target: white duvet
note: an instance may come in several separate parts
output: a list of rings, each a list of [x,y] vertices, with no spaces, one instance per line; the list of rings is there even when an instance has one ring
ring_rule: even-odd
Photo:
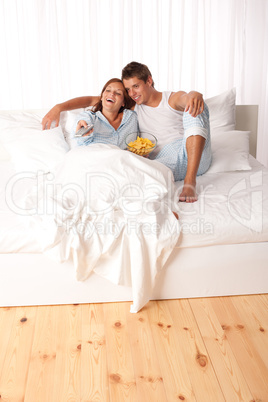
[[[133,304],[130,312],[138,312],[150,299],[157,275],[164,266],[178,240],[180,232],[179,224],[172,212],[173,180],[170,170],[158,162],[149,160],[109,145],[95,144],[88,147],[78,147],[68,151],[55,174],[45,175],[38,179],[38,188],[27,197],[25,207],[30,211],[38,206],[31,225],[35,224],[37,236],[43,250],[53,258],[62,262],[72,257],[75,265],[77,279],[81,281],[87,279],[92,271],[118,285],[131,286],[133,294]]]
[[[197,178],[197,183],[198,201],[192,204],[182,203],[179,204],[179,211],[181,230],[181,235],[178,244],[179,248],[200,247],[215,245],[249,243],[268,241],[268,169],[265,168],[251,156],[250,161],[252,168],[250,171],[242,171],[218,173],[207,173]],[[175,186],[175,198],[180,193],[183,182],[177,182]]]

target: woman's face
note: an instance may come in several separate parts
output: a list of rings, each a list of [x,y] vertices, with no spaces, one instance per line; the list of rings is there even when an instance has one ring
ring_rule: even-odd
[[[104,110],[112,112],[119,112],[120,108],[124,105],[125,101],[124,92],[124,88],[121,82],[111,82],[105,89],[102,94],[101,98],[102,102],[102,106]]]

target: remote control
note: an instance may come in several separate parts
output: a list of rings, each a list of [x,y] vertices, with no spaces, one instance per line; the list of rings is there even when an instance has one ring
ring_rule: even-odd
[[[89,124],[87,127],[83,127],[78,130],[75,134],[75,137],[81,137],[83,136],[93,129],[94,125],[93,127],[93,124]]]

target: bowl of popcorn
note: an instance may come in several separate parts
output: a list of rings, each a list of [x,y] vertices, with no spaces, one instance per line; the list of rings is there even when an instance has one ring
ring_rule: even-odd
[[[132,133],[127,136],[126,141],[127,149],[132,152],[138,155],[143,156],[147,156],[154,150],[157,145],[157,139],[154,135],[147,133],[139,133],[138,137],[136,133]]]

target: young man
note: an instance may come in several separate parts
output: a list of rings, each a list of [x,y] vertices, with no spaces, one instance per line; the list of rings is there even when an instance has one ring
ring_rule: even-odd
[[[173,171],[175,181],[184,180],[184,185],[179,198],[180,201],[193,202],[197,200],[196,189],[196,176],[204,173],[209,167],[211,163],[211,152],[210,139],[209,116],[208,108],[204,103],[203,98],[201,94],[193,91],[188,94],[182,91],[176,92],[160,92],[155,89],[153,79],[148,67],[140,63],[132,62],[123,68],[122,73],[122,79],[125,87],[129,95],[136,103],[134,110],[137,112],[140,131],[155,134],[158,140],[157,155],[152,155],[155,160],[163,163]]]
[[[206,172],[211,162],[211,154],[209,120],[209,113],[201,94],[194,91],[187,93],[182,91],[176,92],[160,92],[155,89],[153,79],[148,67],[141,63],[133,62],[122,68],[122,79],[130,97],[134,100],[135,104],[134,110],[137,112],[140,131],[155,134],[158,140],[157,154],[151,155],[154,159],[168,166],[173,172],[175,180],[184,180],[183,188],[179,197],[179,201],[192,202],[197,201],[196,186],[196,176]],[[55,119],[58,126],[61,111],[90,106],[94,105],[98,101],[98,97],[84,97],[73,99],[58,105],[51,109],[42,121],[43,128],[50,128],[51,122]]]

